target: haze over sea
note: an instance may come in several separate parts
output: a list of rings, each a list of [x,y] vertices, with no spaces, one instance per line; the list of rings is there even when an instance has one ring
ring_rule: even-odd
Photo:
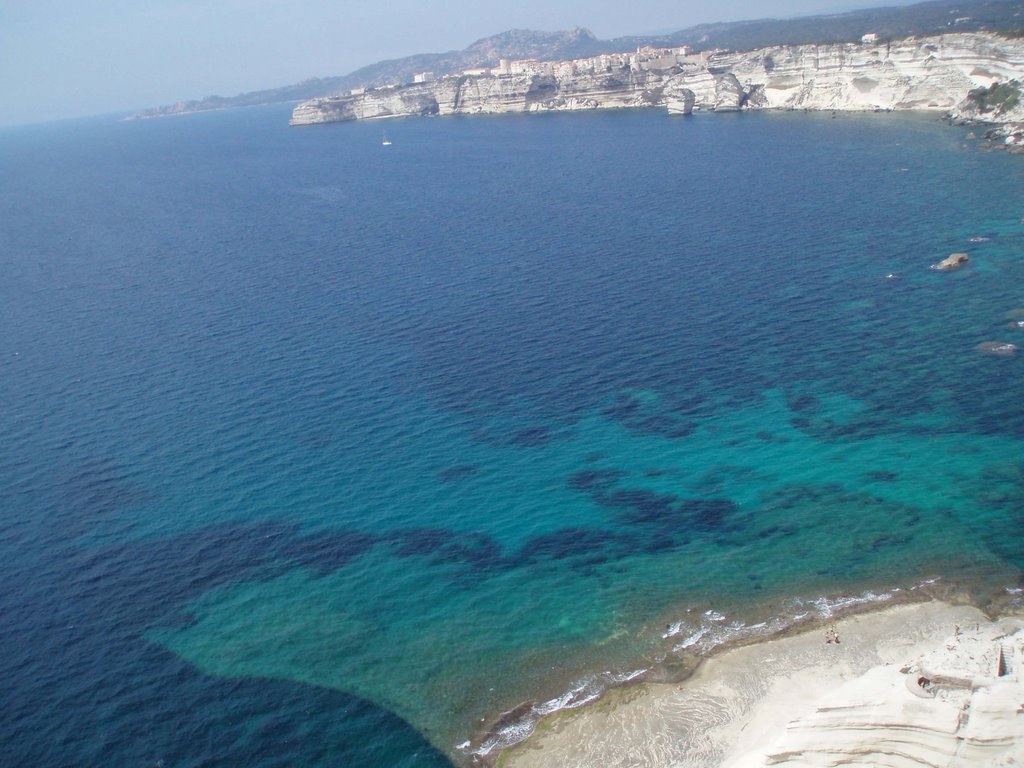
[[[606,685],[739,633],[766,631],[788,617],[830,610],[818,597],[889,595],[936,577],[984,600],[1010,595],[1024,568],[1024,357],[981,355],[977,343],[1024,340],[1006,313],[1024,306],[1024,165],[1018,156],[984,152],[933,116],[742,114],[671,118],[658,111],[388,122],[392,147],[382,147],[379,122],[289,130],[286,106],[129,123],[100,119],[0,131],[0,435],[0,741],[9,764],[436,766],[469,758],[455,746],[480,736],[481,721],[528,699],[536,713],[584,701]],[[927,267],[955,250],[972,254],[966,269],[941,275]],[[529,714],[487,742],[484,751],[529,729]]]

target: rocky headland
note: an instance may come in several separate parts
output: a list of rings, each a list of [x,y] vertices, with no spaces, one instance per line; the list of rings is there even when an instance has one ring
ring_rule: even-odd
[[[687,47],[659,49],[647,47],[631,52],[564,61],[504,61],[496,68],[463,71],[411,84],[362,90],[344,95],[306,100],[294,108],[291,124],[299,125],[405,116],[506,113],[652,107],[663,107],[674,113],[755,109],[852,111],[929,110],[948,114],[952,120],[1000,125],[1002,133],[993,139],[1011,145],[1023,140],[1024,102],[1020,95],[1024,75],[1024,38],[974,31],[883,41],[867,36],[859,43],[819,45],[779,45],[743,52],[717,51],[691,52]]]

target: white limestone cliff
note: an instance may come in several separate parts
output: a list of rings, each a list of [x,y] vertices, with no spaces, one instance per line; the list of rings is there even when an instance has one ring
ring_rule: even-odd
[[[901,668],[891,665],[880,665],[847,682],[816,702],[814,710],[790,722],[779,739],[732,762],[728,768],[761,768],[765,766],[818,766],[831,768],[854,765],[891,766],[943,766],[947,768],[1017,765],[1016,759],[1024,755],[1024,677],[1020,668],[1024,658],[1024,630],[1008,631],[996,624],[979,624],[974,627],[957,628],[946,643]]]
[[[716,53],[696,64],[676,65],[666,69],[623,67],[579,73],[571,62],[550,66],[550,74],[466,75],[446,77],[432,82],[372,90],[358,94],[309,100],[296,106],[291,122],[296,125],[396,116],[469,114],[662,106],[684,115],[695,109],[723,111],[745,109],[830,110],[933,110],[950,114],[952,118],[1001,123],[1024,121],[1024,100],[982,109],[967,97],[970,91],[997,83],[1024,82],[1024,39],[979,32],[904,39],[888,43],[780,46],[739,53]]]
[[[880,110],[923,109],[953,112],[962,103],[970,90],[1024,77],[1024,40],[982,33],[972,33],[908,39],[887,44],[780,46],[742,54],[727,54],[713,57],[710,66],[731,71],[749,91],[757,90],[757,106],[780,109],[842,110]]]

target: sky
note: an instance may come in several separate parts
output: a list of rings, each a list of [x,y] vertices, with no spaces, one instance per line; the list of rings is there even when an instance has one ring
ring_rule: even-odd
[[[0,126],[141,109],[216,94],[225,96],[298,82],[313,77],[341,75],[383,59],[463,48],[476,40],[514,27],[550,31],[583,26],[599,38],[670,31],[705,22],[829,13],[875,6],[909,4],[913,0],[644,0],[638,4],[612,0],[449,0],[440,3],[426,0],[197,0],[0,0]]]

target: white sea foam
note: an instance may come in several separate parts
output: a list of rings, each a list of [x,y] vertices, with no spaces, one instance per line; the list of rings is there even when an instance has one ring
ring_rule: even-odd
[[[630,682],[638,678],[648,671],[648,670],[644,668],[640,668],[624,675],[619,682],[623,683]]]
[[[893,599],[895,591],[879,593],[865,592],[858,596],[845,596],[834,598],[828,598],[822,597],[815,600],[811,603],[822,618],[831,618],[837,610],[843,610],[852,607],[877,602],[883,602]]]
[[[794,621],[789,617],[778,617],[752,624],[737,620],[728,621],[726,616],[716,613],[715,618],[709,618],[706,613],[698,626],[681,623],[679,635],[685,628],[689,633],[685,639],[674,646],[673,650],[677,652],[686,651],[695,651],[702,654],[708,653],[717,647],[737,640],[770,635],[781,631]]]
[[[505,749],[521,742],[528,738],[534,732],[538,717],[525,716],[522,720],[506,725],[492,733],[473,753],[482,757],[487,756],[497,749]]]
[[[648,668],[639,668],[624,673],[604,672],[579,681],[563,694],[543,702],[534,704],[517,720],[504,724],[491,733],[477,749],[471,753],[483,757],[496,750],[510,747],[528,738],[534,732],[537,722],[543,717],[558,711],[576,709],[597,700],[608,689],[637,679],[647,672]],[[468,741],[456,747],[465,752],[470,746]]]
[[[682,642],[674,646],[674,650],[678,651],[694,647],[698,644],[707,632],[706,628],[699,628]]]
[[[1017,609],[1024,608],[1024,589],[1017,587],[1012,587],[1008,586],[1003,588],[1009,597],[1007,604],[1008,607],[1012,607]]]
[[[679,633],[682,629],[684,625],[683,622],[676,622],[669,625],[666,632],[662,634],[662,638],[665,639],[672,637]]]
[[[704,610],[697,619],[680,620],[670,624],[662,635],[662,639],[684,637],[673,645],[673,651],[706,654],[721,646],[735,641],[774,635],[809,618],[828,619],[839,613],[858,606],[892,600],[901,589],[895,588],[885,592],[866,591],[860,594],[834,597],[821,597],[811,600],[796,598],[785,602],[780,613],[772,618],[749,624],[738,620],[731,620],[722,612],[712,609]],[[934,579],[920,585],[934,583]]]
[[[542,716],[559,710],[575,708],[596,697],[591,680],[580,684],[559,696],[535,706],[534,711]]]

